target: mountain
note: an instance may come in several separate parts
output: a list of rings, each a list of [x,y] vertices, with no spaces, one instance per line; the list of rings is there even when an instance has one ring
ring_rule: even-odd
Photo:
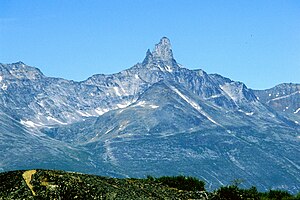
[[[97,74],[83,81],[79,82],[47,77],[36,68],[28,66],[21,62],[10,64],[0,64],[0,99],[1,111],[10,118],[0,120],[6,129],[1,133],[4,141],[8,140],[12,147],[7,149],[4,142],[0,146],[1,155],[10,155],[11,151],[16,152],[0,166],[3,170],[30,168],[40,168],[39,163],[45,163],[44,167],[89,173],[122,177],[144,177],[148,175],[158,176],[183,174],[197,177],[206,181],[210,190],[242,177],[244,186],[257,185],[260,190],[267,190],[272,187],[297,192],[300,188],[300,153],[299,146],[300,142],[299,95],[299,84],[283,84],[271,89],[258,91],[250,89],[243,83],[234,81],[217,74],[208,74],[202,70],[189,70],[178,63],[174,58],[169,38],[163,37],[152,51],[148,50],[143,61],[126,70],[110,75]],[[14,161],[24,155],[38,158],[39,162],[22,162],[16,166]],[[25,146],[35,146],[40,150],[36,152],[29,149],[20,150]],[[15,123],[14,128],[4,125],[10,120]],[[49,155],[56,156],[49,166]],[[53,149],[58,150],[57,154],[53,153]],[[283,111],[287,106],[290,111]],[[22,135],[22,140],[15,136]],[[21,127],[15,130],[15,126]]]

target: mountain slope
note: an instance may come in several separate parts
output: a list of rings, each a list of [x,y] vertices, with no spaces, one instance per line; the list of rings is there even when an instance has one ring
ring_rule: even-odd
[[[204,101],[196,95],[190,93],[174,83],[166,82],[160,82],[153,85],[141,95],[135,103],[124,108],[109,112],[95,119],[59,128],[45,130],[45,133],[57,139],[76,145],[84,146],[90,150],[98,160],[114,165],[123,176],[134,177],[143,177],[150,174],[155,176],[184,174],[198,177],[207,181],[209,190],[224,184],[228,184],[233,180],[240,178],[244,179],[243,185],[249,187],[255,184],[262,190],[267,190],[272,187],[297,191],[299,183],[299,162],[297,158],[300,154],[299,148],[299,139],[296,131],[272,115],[273,113],[264,109],[265,114],[245,114],[244,112],[223,110],[215,107],[213,103]]]
[[[281,84],[269,89],[265,90],[258,90],[254,91],[257,96],[260,100],[261,102],[275,110],[277,112],[289,119],[293,122],[298,125],[300,122],[300,84],[294,84],[290,83],[288,84]]]
[[[88,155],[88,153],[71,147],[60,141],[54,140],[39,132],[25,128],[17,121],[5,113],[1,112],[0,115],[0,152],[1,156],[0,167],[1,171],[8,170],[31,168],[33,164],[37,167],[44,168],[48,167],[53,168],[62,168],[67,169],[71,166],[73,167],[81,165],[77,157],[84,157]]]
[[[97,173],[105,175],[115,176],[116,174],[111,165],[98,160],[97,165],[102,167],[97,167],[92,161],[92,153],[85,148],[77,146],[70,145],[64,142],[52,138],[37,130],[26,127],[5,112],[0,111],[0,153],[1,157],[0,166],[0,171],[4,171],[24,169],[35,168],[44,168],[59,169],[71,171],[76,171],[76,170],[87,173]]]
[[[260,101],[266,104],[271,107],[275,110],[283,112],[287,112],[296,114],[300,113],[300,84],[295,84],[289,83],[291,84],[281,84],[269,89],[265,90],[258,90],[254,91],[257,96],[259,97]]]

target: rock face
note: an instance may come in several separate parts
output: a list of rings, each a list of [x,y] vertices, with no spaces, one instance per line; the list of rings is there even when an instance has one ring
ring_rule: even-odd
[[[173,54],[171,48],[171,44],[169,39],[165,37],[163,37],[158,44],[155,45],[155,48],[153,52],[152,51],[153,59],[159,61],[163,61],[168,62],[173,60]]]
[[[300,84],[296,84],[290,83],[288,84],[284,83],[286,84],[281,84],[274,87],[270,89],[257,91],[254,91],[256,95],[260,100],[262,102],[265,104],[278,112],[283,113],[295,114],[296,116],[300,116]]]
[[[295,191],[299,190],[300,180],[299,120],[299,84],[282,84],[269,90],[253,91],[240,82],[236,82],[216,74],[208,74],[202,70],[190,70],[177,63],[173,56],[169,39],[163,37],[152,52],[148,49],[145,59],[131,68],[112,75],[97,74],[81,82],[46,77],[37,69],[20,62],[12,64],[0,64],[0,107],[4,117],[0,119],[2,124],[1,141],[9,140],[11,147],[6,149],[5,142],[1,143],[0,149],[1,155],[11,155],[0,166],[4,170],[35,167],[40,163],[53,169],[56,163],[68,163],[65,168],[58,164],[58,168],[82,172],[120,176],[142,177],[148,175],[173,175],[182,174],[195,176],[207,181],[210,188],[214,188],[238,178],[243,178],[245,186],[256,185],[264,191],[273,187]],[[24,154],[39,158],[39,162],[25,160],[15,164],[14,160]],[[22,150],[23,146],[35,147],[42,151]],[[56,159],[49,164],[48,155],[56,155]],[[5,125],[13,122],[12,127]],[[20,134],[24,139],[19,139]]]

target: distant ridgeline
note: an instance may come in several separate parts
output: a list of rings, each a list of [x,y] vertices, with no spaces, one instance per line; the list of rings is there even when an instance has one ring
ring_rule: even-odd
[[[0,173],[0,199],[59,199],[63,200],[78,199],[83,199],[87,200],[92,199],[203,199],[201,200],[212,199],[235,200],[252,199],[256,200],[263,199],[265,200],[270,199],[283,199],[287,200],[300,199],[300,193],[294,196],[285,191],[275,190],[271,190],[267,192],[260,192],[254,187],[247,189],[242,189],[238,187],[238,181],[229,186],[224,186],[212,192],[205,191],[205,183],[195,178],[182,176],[170,177],[164,177],[156,178],[149,176],[145,179],[122,179],[112,178],[61,171],[45,170],[30,170],[26,171],[15,171]]]
[[[203,69],[191,70],[176,62],[169,38],[163,37],[152,51],[148,50],[143,60],[130,68],[111,75],[96,74],[80,82],[53,77],[47,77],[37,68],[29,66],[21,62],[0,65],[0,171],[7,171],[25,169],[58,169],[119,178],[132,177],[142,178],[148,176],[176,176],[181,174],[205,180],[207,189],[211,191],[229,184],[236,179],[244,179],[239,186],[249,188],[254,185],[261,191],[273,189],[285,190],[294,194],[300,191],[300,84],[282,84],[266,90],[252,90],[241,82],[235,81],[217,74],[208,74]],[[56,191],[56,186],[45,181],[51,185],[40,188],[51,188]],[[29,178],[32,172],[23,175]],[[39,190],[34,190],[39,195]]]

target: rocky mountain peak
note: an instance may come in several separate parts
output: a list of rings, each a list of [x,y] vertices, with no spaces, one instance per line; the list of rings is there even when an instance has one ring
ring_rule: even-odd
[[[11,64],[18,65],[25,65],[25,63],[21,61],[17,61],[19,62],[13,63]]]
[[[166,37],[163,37],[158,44],[156,44],[154,49],[152,53],[153,57],[158,60],[167,61],[169,61],[173,59],[173,52],[172,52],[170,40]]]
[[[146,56],[143,62],[143,64],[147,64],[151,62],[153,60],[153,56],[150,50],[148,49],[146,53]]]
[[[15,63],[9,64],[1,64],[0,62],[0,75],[12,78],[21,79],[32,79],[30,80],[40,79],[44,77],[43,73],[37,68],[29,66],[24,63],[20,61]]]

